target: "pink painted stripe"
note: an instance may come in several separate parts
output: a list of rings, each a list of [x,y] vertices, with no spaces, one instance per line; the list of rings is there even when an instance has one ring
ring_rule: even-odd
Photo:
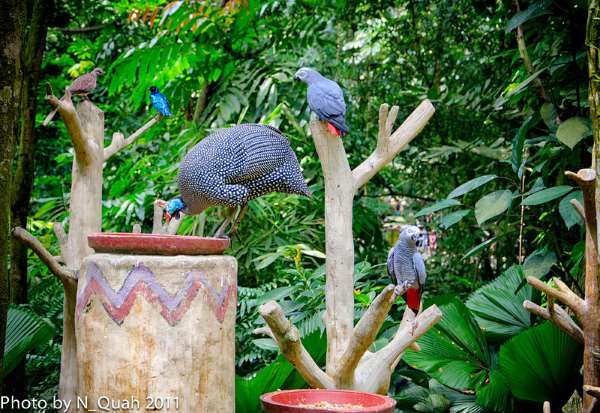
[[[142,295],[149,302],[160,306],[163,318],[172,326],[176,325],[187,311],[202,286],[211,308],[220,323],[223,322],[227,307],[232,296],[235,292],[235,286],[225,283],[221,291],[217,291],[200,271],[192,271],[186,274],[183,288],[172,296],[158,283],[152,271],[141,263],[135,266],[129,273],[119,291],[115,292],[110,286],[99,268],[92,262],[88,267],[86,274],[87,283],[78,295],[76,313],[78,318],[89,303],[93,294],[97,295],[101,300],[105,309],[113,320],[120,325],[129,313],[138,295]]]

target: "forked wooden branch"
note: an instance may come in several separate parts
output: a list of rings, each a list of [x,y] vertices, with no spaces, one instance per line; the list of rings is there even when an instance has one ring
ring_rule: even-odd
[[[13,231],[13,236],[36,253],[40,259],[48,268],[52,273],[58,277],[63,284],[76,282],[76,275],[73,271],[59,264],[55,257],[45,248],[39,240],[26,230],[20,227],[16,227]]]
[[[60,99],[53,95],[47,95],[45,99],[49,102],[62,117],[70,137],[72,141],[77,161],[84,164],[88,164],[90,161],[90,157],[93,156],[93,148],[90,147],[90,141],[85,135],[82,124],[71,98],[71,94],[67,88],[64,97]],[[48,122],[44,121],[44,126],[46,126]]]
[[[259,308],[259,312],[268,324],[270,329],[284,356],[287,360],[291,362],[301,375],[311,387],[318,388],[334,388],[334,382],[326,373],[319,368],[302,344],[298,330],[285,316],[280,306],[274,301],[270,301]]]
[[[559,288],[558,290],[548,285],[542,281],[532,276],[528,276],[527,281],[529,284],[538,290],[560,301],[572,310],[578,319],[582,319],[585,309],[585,303],[582,299],[569,289],[566,285],[556,278],[553,279]]]
[[[265,326],[263,327],[257,328],[253,330],[253,334],[256,335],[264,335],[269,337],[273,339],[274,340],[276,340],[274,335],[269,327]]]
[[[107,160],[116,153],[125,147],[131,144],[136,140],[143,134],[162,119],[162,115],[158,114],[128,137],[126,139],[121,132],[115,132],[112,137],[112,140],[110,145],[104,149],[104,160]]]
[[[432,307],[418,317],[419,322],[411,325],[410,329],[403,324],[398,334],[387,347],[374,354],[367,351],[374,339],[391,305],[394,287],[390,286],[378,297],[358,324],[354,328],[354,250],[352,228],[352,216],[353,200],[356,191],[397,155],[424,127],[435,111],[432,103],[425,99],[395,132],[391,132],[399,110],[395,105],[390,111],[387,103],[381,106],[379,114],[379,128],[377,145],[373,153],[352,172],[350,168],[342,139],[330,134],[325,123],[314,119],[310,123],[310,130],[323,169],[325,192],[326,284],[325,293],[326,311],[324,321],[327,332],[327,350],[326,373],[319,369],[302,346],[297,331],[285,317],[279,306],[273,302],[265,304],[259,311],[267,323],[285,357],[293,363],[309,384],[327,387],[362,389],[369,380],[370,375],[377,377],[380,382],[373,391],[385,392],[390,381],[391,368],[398,360],[401,352],[436,322],[442,317],[437,307]],[[356,379],[359,371],[369,373],[360,375],[362,379]]]
[[[60,257],[63,262],[64,262],[63,250],[64,251],[65,251],[67,247],[67,243],[68,239],[66,232],[65,232],[63,224],[59,222],[54,222],[53,225],[53,230],[58,241],[61,253]]]
[[[362,357],[367,350],[373,343],[384,321],[396,298],[405,292],[401,288],[390,284],[375,298],[354,328],[353,333],[340,361],[340,365],[334,376],[336,381],[342,382],[347,382],[352,380],[354,374],[354,370]]]
[[[387,104],[381,105],[379,113],[379,128],[377,146],[373,153],[364,161],[352,171],[354,186],[354,190],[356,191],[365,184],[386,165],[392,161],[396,155],[414,139],[418,135],[428,122],[435,112],[435,108],[429,100],[424,100],[409,116],[396,131],[392,132],[393,125],[398,114],[398,106],[393,106],[390,112]]]
[[[596,399],[600,399],[600,387],[597,387],[588,385],[584,385],[583,388],[586,393],[596,398]]]
[[[600,389],[600,369],[598,369],[597,350],[600,346],[600,330],[597,323],[600,318],[600,298],[598,274],[598,247],[596,205],[596,173],[594,169],[581,169],[576,173],[568,171],[565,174],[576,182],[583,192],[583,205],[576,201],[571,201],[577,211],[584,219],[586,232],[585,253],[585,297],[581,298],[571,290],[564,282],[555,278],[556,289],[533,277],[527,277],[527,282],[540,291],[544,292],[548,297],[548,309],[546,310],[526,300],[524,305],[529,311],[553,322],[579,342],[583,342],[584,346],[583,357],[583,376],[584,380],[583,413],[589,413],[596,411],[597,399],[600,392],[594,394],[594,389]],[[553,303],[553,299],[559,300],[571,309],[579,321],[579,325],[575,323],[563,309]]]
[[[423,335],[441,319],[443,314],[436,305],[432,305],[415,317],[413,321],[401,323],[401,324],[393,339],[384,347],[374,354],[375,358],[379,359],[389,366],[395,366],[402,352]],[[412,312],[410,309],[405,310]]]
[[[401,323],[394,337],[385,347],[374,353],[367,352],[356,368],[353,388],[363,391],[385,394],[389,386],[390,378],[392,373],[399,361],[403,352],[410,347],[442,318],[442,313],[435,304],[424,311],[416,317],[410,309],[406,310]]]
[[[533,314],[537,315],[542,318],[551,321],[568,334],[574,339],[580,343],[584,343],[584,337],[582,329],[575,322],[563,308],[558,305],[554,304],[552,313],[548,308],[544,308],[526,299],[523,304],[524,308]]]

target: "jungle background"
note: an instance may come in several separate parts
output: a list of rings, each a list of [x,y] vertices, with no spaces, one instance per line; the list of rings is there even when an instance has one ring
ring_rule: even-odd
[[[26,87],[20,103],[17,139],[3,138],[3,160],[1,200],[3,204],[0,326],[8,323],[3,371],[4,394],[51,399],[58,385],[62,318],[62,285],[31,252],[11,241],[7,227],[24,224],[51,249],[55,245],[52,222],[67,222],[72,155],[69,137],[59,118],[46,128],[40,126],[50,107],[44,100],[47,83],[60,92],[72,79],[99,66],[106,72],[91,98],[105,113],[107,138],[117,129],[130,133],[154,116],[147,89],[154,84],[169,98],[173,114],[107,162],[104,172],[103,231],[130,231],[135,222],[150,232],[154,199],[175,196],[178,162],[187,151],[213,129],[238,123],[259,122],[278,126],[291,141],[314,196],[310,199],[274,194],[253,201],[228,252],[239,261],[236,403],[238,412],[259,412],[258,395],[270,390],[305,386],[270,339],[255,336],[251,331],[263,325],[256,308],[270,299],[277,299],[300,330],[305,344],[314,357],[323,361],[325,349],[321,317],[324,310],[324,238],[322,173],[308,129],[309,112],[304,87],[291,79],[299,67],[312,66],[339,83],[345,91],[350,132],[343,140],[352,167],[369,154],[376,142],[378,108],[382,102],[399,105],[401,120],[425,97],[433,101],[437,113],[417,139],[355,197],[354,212],[357,287],[355,294],[357,318],[389,280],[384,266],[400,225],[414,222],[437,236],[436,248],[428,247],[426,302],[440,304],[445,319],[421,340],[422,352],[406,354],[396,373],[391,391],[400,411],[438,412],[541,411],[541,403],[548,399],[557,412],[581,386],[581,346],[554,326],[530,315],[522,306],[524,298],[545,303],[523,280],[524,275],[561,278],[576,291],[582,291],[583,227],[569,200],[582,195],[563,173],[590,166],[592,148],[585,35],[587,2],[576,0],[505,1],[429,0],[389,1],[153,1],[31,0],[22,2],[21,26],[1,28],[22,35]],[[185,219],[180,234],[212,234],[225,212],[215,209]],[[383,346],[396,329],[405,304],[399,299],[375,346]],[[4,82],[20,74],[2,66]]]

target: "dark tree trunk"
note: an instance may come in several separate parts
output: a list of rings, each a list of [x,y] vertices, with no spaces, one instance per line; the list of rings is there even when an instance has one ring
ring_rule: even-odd
[[[584,365],[583,372],[585,385],[592,386],[596,388],[600,388],[600,362],[596,353],[600,345],[600,323],[598,319],[600,312],[600,303],[598,287],[599,281],[598,267],[597,223],[600,222],[598,215],[600,208],[600,187],[598,180],[599,172],[598,157],[600,141],[600,87],[598,79],[600,72],[600,57],[598,53],[598,47],[600,47],[600,1],[592,0],[589,4],[587,25],[586,42],[588,49],[589,89],[589,102],[594,142],[594,149],[592,167],[597,173],[595,181],[595,201],[587,204],[589,210],[587,219],[589,223],[592,216],[596,218],[592,224],[594,228],[587,228],[586,235],[586,290],[587,312],[587,329],[585,329]],[[589,394],[584,394],[583,403],[583,413],[600,412],[600,403],[597,398]],[[595,211],[591,211],[595,206]]]
[[[25,25],[20,28],[23,43],[20,56],[21,62],[21,89],[18,125],[18,134],[15,143],[16,155],[13,168],[14,174],[12,182],[11,201],[12,227],[17,226],[26,227],[30,206],[30,199],[34,175],[35,120],[37,97],[37,92],[49,18],[52,12],[53,0],[31,0],[27,3],[27,13]],[[10,302],[20,304],[27,302],[27,248],[21,243],[13,238],[11,247],[10,264]],[[14,396],[19,399],[25,399],[26,393],[25,361],[23,361],[6,379],[5,393]]]
[[[30,199],[34,175],[34,150],[36,137],[35,124],[35,117],[37,101],[37,92],[48,24],[48,19],[52,12],[52,1],[46,0],[34,0],[30,2],[27,23],[23,33],[24,43],[21,56],[22,66],[21,117],[19,123],[19,130],[15,171],[12,188],[12,212],[13,226],[26,227],[30,206]],[[13,239],[11,261],[11,301],[17,303],[27,303],[27,249],[19,242]]]
[[[0,0],[0,43],[2,47],[0,54],[0,105],[0,133],[2,140],[0,147],[0,349],[4,349],[6,333],[6,321],[8,305],[10,299],[9,282],[9,258],[11,243],[11,190],[13,175],[13,165],[18,138],[20,109],[22,69],[21,62],[21,56],[23,45],[22,31],[26,18],[27,8],[22,0]],[[0,350],[0,368],[2,363],[3,352]]]

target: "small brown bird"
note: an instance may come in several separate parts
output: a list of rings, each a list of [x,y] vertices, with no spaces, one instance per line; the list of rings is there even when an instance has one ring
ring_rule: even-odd
[[[90,72],[80,76],[75,79],[72,83],[66,90],[72,95],[76,95],[83,96],[87,99],[87,95],[95,89],[97,84],[97,76],[100,76],[104,74],[103,70],[100,68],[95,68]],[[47,126],[57,112],[58,108],[55,108],[46,118],[43,123],[43,126]],[[65,97],[63,96],[61,100]]]

